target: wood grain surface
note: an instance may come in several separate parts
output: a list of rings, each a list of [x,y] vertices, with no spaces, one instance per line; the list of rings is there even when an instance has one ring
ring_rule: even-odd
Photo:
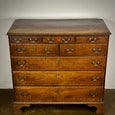
[[[107,52],[107,45],[105,44],[70,44],[66,45],[68,44],[64,45],[66,44],[61,44],[60,47],[60,55],[63,56],[106,56]]]
[[[13,71],[26,71],[31,70],[29,71],[36,70],[34,71],[45,70],[62,70],[60,71],[64,70],[68,71],[72,70],[77,71],[91,71],[89,70],[95,71],[93,70],[98,71],[96,70],[100,71],[104,71],[105,69],[105,67],[106,57],[101,57],[101,56],[99,57],[30,57],[32,58],[28,57],[12,57],[12,67]],[[20,65],[18,64],[19,62],[20,64]],[[99,61],[99,65],[98,63]]]
[[[91,101],[96,102],[101,102],[103,98],[103,88],[101,87],[87,87],[89,88],[83,87],[15,87],[14,89],[15,97],[15,101],[18,102],[93,102]],[[90,95],[91,93],[95,96],[94,97]],[[24,94],[24,96],[21,95]],[[96,96],[94,95],[97,94]]]
[[[35,45],[31,44],[12,44],[11,47],[11,55],[14,56],[58,56],[59,54],[59,48],[57,44],[51,44],[53,45],[47,44],[33,44]],[[24,52],[23,50],[24,48]]]
[[[14,94],[14,115],[18,115],[22,114],[22,110],[23,106],[27,106],[27,107],[31,104],[87,104],[91,107],[93,106],[97,107],[97,114],[104,114],[104,102],[103,104],[106,67],[107,56],[108,48],[109,36],[111,33],[102,19],[41,19],[16,19],[12,25],[7,34],[9,39],[10,50],[13,80]]]
[[[9,38],[10,43],[14,43],[18,44],[22,43],[20,44],[61,44],[76,43],[88,43],[93,44],[102,43],[106,43],[107,45],[109,38],[109,36],[108,35],[104,36],[105,35],[101,36],[94,36],[96,35],[92,36],[93,35],[85,36],[80,35],[82,36],[73,35],[75,36],[70,35],[66,36],[67,35],[56,36],[58,35],[52,35],[48,36],[47,34],[47,36],[43,35],[10,35]]]
[[[34,44],[38,43],[36,44],[42,43],[42,37],[40,36],[9,36],[9,42],[12,43],[21,44],[19,43],[24,44],[30,43],[28,44]]]
[[[55,19],[46,19],[42,20],[34,19],[17,19],[15,21],[10,29],[7,34],[10,35],[109,35],[111,34],[107,27],[102,19],[62,19],[64,20],[60,19],[59,20]]]
[[[104,84],[104,72],[97,72],[99,71],[94,72],[82,71],[83,72],[75,71],[42,71],[44,72],[40,71],[13,71],[13,76],[14,86],[55,86],[53,87],[58,86],[103,86]]]
[[[76,36],[75,40],[77,44],[78,43],[89,43],[93,44],[102,43],[108,43],[109,36]]]
[[[75,43],[75,37],[73,36],[56,36],[58,37],[54,36],[44,36],[42,37],[43,39],[43,43],[52,44],[53,42],[53,44],[57,43],[66,44],[71,43]]]

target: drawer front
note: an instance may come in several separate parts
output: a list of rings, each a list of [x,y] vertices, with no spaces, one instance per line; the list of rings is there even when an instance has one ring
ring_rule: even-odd
[[[74,70],[78,71],[77,70],[81,71],[87,70],[91,71],[89,70],[96,70],[94,71],[98,70],[103,71],[105,70],[106,57],[46,57],[48,58],[44,57],[22,57],[16,58],[18,57],[12,57],[12,68],[14,71],[18,70],[16,71],[26,70],[24,71],[29,70],[57,70]]]
[[[43,43],[49,43],[47,44],[58,43],[62,43],[66,44],[71,43],[75,43],[75,41],[74,37],[67,36],[69,37],[43,37]]]
[[[13,71],[13,76],[14,86],[103,86],[104,84],[104,72],[75,72],[71,71],[67,72],[63,71],[42,71],[44,72],[38,71],[37,72],[29,71],[25,72],[27,71],[22,72],[24,71]]]
[[[30,37],[32,36],[28,37],[24,37],[16,36],[17,37],[13,36],[9,38],[10,43],[14,43],[18,44],[23,43],[28,43],[32,44],[41,43],[42,42],[42,38],[40,37]]]
[[[90,37],[76,37],[76,43],[107,43],[108,41],[108,36],[97,36],[93,37],[89,36]]]
[[[106,56],[107,50],[107,45],[105,44],[67,44],[63,45],[65,44],[62,45],[61,43],[60,48],[60,55],[65,56]]]
[[[14,56],[54,56],[59,55],[59,53],[58,48],[59,50],[58,45],[54,44],[50,45],[51,44],[33,44],[35,45],[31,44],[24,44],[26,45],[22,44],[23,45],[17,44],[11,44],[11,55]]]
[[[18,87],[14,88],[15,92],[14,91],[15,95],[15,101],[18,102],[99,102],[103,100],[103,88],[101,87],[91,87],[87,88],[83,87],[79,88],[73,87]]]
[[[94,36],[96,37],[88,36],[89,37],[85,36],[81,37],[83,36],[74,36],[76,37],[72,36],[74,37],[70,36],[57,36],[59,37],[53,36],[51,37],[47,36],[45,37],[31,36],[24,37],[20,36],[11,36],[9,40],[10,40],[10,43],[17,43],[15,44],[24,43],[33,43],[31,44],[40,43],[47,43],[51,44],[56,43],[62,43],[66,44],[71,43],[107,43],[108,41],[108,36]]]

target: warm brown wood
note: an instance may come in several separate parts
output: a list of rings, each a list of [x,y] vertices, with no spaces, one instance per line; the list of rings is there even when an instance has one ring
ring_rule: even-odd
[[[76,43],[88,43],[92,44],[99,43],[108,43],[108,42],[109,37],[107,36],[76,36],[76,37],[75,41],[76,39]],[[91,38],[91,42],[90,40]]]
[[[34,19],[17,19],[15,21],[10,29],[7,34],[10,35],[109,35],[111,34],[107,27],[102,19],[62,19],[64,20],[60,19],[59,20],[55,19],[46,19],[42,20]]]
[[[87,104],[91,107],[93,106],[97,107],[96,113],[100,115],[104,113],[104,101],[103,103],[104,88],[107,59],[107,51],[110,32],[102,19],[71,19],[65,20],[59,19],[61,20],[47,19],[42,20],[34,19],[17,19],[13,24],[8,33],[10,49],[12,70],[14,91],[14,115],[18,115],[22,114],[21,107],[25,106],[29,107],[32,104]]]
[[[14,104],[69,104],[67,105],[72,104],[96,104],[94,105],[99,104],[103,104],[105,102],[14,102]]]
[[[46,57],[48,58],[42,57],[30,57],[32,58],[28,57],[12,57],[12,68],[14,71],[18,70],[16,71],[24,70],[22,71],[26,70],[24,71],[30,70],[30,71],[34,70],[38,71],[36,70],[62,70],[60,71],[65,70],[74,70],[79,71],[77,70],[83,71],[81,70],[85,71],[92,70],[98,71],[96,70],[100,71],[104,71],[105,70],[105,66],[106,58],[104,57]],[[91,63],[94,62],[94,64]],[[20,65],[17,64],[20,63]],[[98,64],[99,61],[99,66]],[[24,63],[26,64],[23,64]]]
[[[56,45],[52,44],[53,45],[47,44],[33,44],[35,45],[31,44],[11,44],[11,55],[14,56],[54,56],[59,55],[59,49],[58,45],[54,44]]]
[[[14,102],[13,105],[13,114],[16,115],[23,115],[21,114],[25,111],[22,111],[23,106],[24,107],[28,108],[32,105],[30,104],[72,104],[70,103],[75,104],[88,104],[89,107],[96,107],[97,109],[96,113],[98,114],[96,115],[105,115],[103,114],[104,112],[104,103],[100,102]]]
[[[48,44],[44,45],[46,44],[36,44],[32,45],[28,44],[12,44],[11,47],[11,55],[14,56],[54,56],[59,55],[59,49],[58,45],[57,45],[51,44],[53,45]],[[105,44],[97,44],[99,45],[91,44],[71,44],[67,45],[60,45],[60,55],[65,56],[91,56],[89,55],[94,56],[92,55],[97,56],[106,56],[107,50],[107,45]],[[73,50],[73,51],[70,50],[74,49]],[[93,51],[94,50],[96,51]]]
[[[63,56],[106,56],[107,50],[107,45],[105,44],[64,44],[66,45],[63,44],[61,45],[60,46],[60,55]]]
[[[77,35],[71,36],[63,36],[65,35],[61,36],[54,36],[56,35],[48,36],[41,36],[37,35],[29,36],[30,35],[24,36],[19,35],[21,36],[12,36],[14,35],[10,36],[9,37],[10,44],[11,43],[21,44],[19,43],[23,44],[21,43],[25,44],[29,44],[27,43],[32,44],[44,44],[42,43],[51,44],[55,44],[59,43],[63,44],[74,43],[80,44],[78,43],[88,43],[93,44],[97,43],[95,44],[100,43],[106,43],[107,45],[109,37],[107,36],[90,36],[92,35],[88,36],[75,36]],[[91,40],[91,41],[89,40],[90,38]],[[96,37],[96,41],[95,39]]]
[[[42,43],[42,37],[36,36],[10,36],[9,39],[10,43],[15,43],[17,44],[24,43],[22,44],[27,43],[34,44],[38,43]]]
[[[23,107],[29,107],[31,105],[29,104],[15,104],[14,102],[13,107],[13,115],[22,115],[23,111],[22,110]]]
[[[17,86],[103,86],[104,84],[104,72],[97,72],[99,71],[93,72],[84,72],[86,71],[81,72],[75,71],[77,72],[73,71],[43,71],[45,72],[37,71],[13,71],[13,75],[14,85]]]
[[[87,87],[89,88],[83,87],[16,87],[14,88],[15,92],[15,101],[18,102],[82,102],[80,101],[85,102],[101,102],[103,99],[103,87]],[[92,94],[93,96],[90,95]]]
[[[88,104],[89,107],[96,107],[97,108],[96,113],[98,115],[104,115],[104,104]]]
[[[47,43],[50,44],[55,43],[53,44],[57,43],[61,43],[66,44],[71,43],[75,43],[75,38],[70,36],[57,36],[59,37],[51,36],[46,36],[48,37],[43,37],[43,43]]]
[[[14,102],[14,104],[47,104],[45,105],[50,104],[69,104],[67,105],[72,104],[79,104],[77,105],[82,104],[96,104],[94,105],[99,104],[103,104],[105,102]]]

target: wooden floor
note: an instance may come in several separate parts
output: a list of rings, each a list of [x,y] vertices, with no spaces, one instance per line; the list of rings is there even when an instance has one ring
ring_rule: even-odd
[[[25,109],[25,112],[24,110],[23,115],[96,115],[95,110],[95,108],[89,109],[91,108],[89,108],[85,105],[35,105],[37,106],[32,106],[29,108]],[[1,89],[0,90],[0,115],[13,115],[12,112],[12,101],[13,103],[12,94],[12,90],[6,89],[5,90]],[[105,93],[105,114],[103,115],[115,115],[115,90],[106,90]]]

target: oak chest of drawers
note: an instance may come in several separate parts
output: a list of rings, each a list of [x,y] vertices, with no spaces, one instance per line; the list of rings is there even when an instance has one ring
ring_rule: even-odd
[[[11,60],[13,81],[14,91],[14,115],[19,115],[22,113],[21,109],[25,106],[29,106],[32,104],[86,104],[91,107],[93,106],[97,107],[97,114],[104,114],[104,88],[106,67],[107,53],[108,47],[108,43],[110,32],[102,19],[91,19],[57,20],[48,20],[26,19],[17,19],[13,24],[8,32],[9,41],[10,47]]]

